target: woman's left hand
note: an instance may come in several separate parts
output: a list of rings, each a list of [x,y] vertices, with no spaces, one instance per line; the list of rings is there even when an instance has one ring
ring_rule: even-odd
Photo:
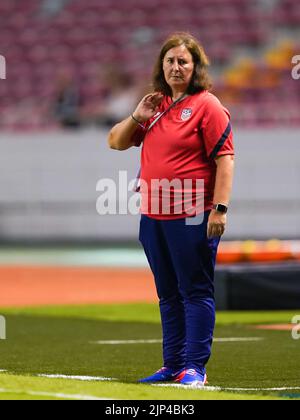
[[[225,231],[227,220],[227,215],[219,212],[215,210],[212,210],[209,217],[208,222],[208,230],[207,234],[208,238],[219,237],[223,235]]]

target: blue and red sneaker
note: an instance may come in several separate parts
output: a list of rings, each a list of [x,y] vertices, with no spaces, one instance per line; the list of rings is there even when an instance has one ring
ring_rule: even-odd
[[[179,383],[179,384],[189,386],[195,388],[202,388],[208,383],[207,380],[207,376],[206,371],[204,368],[202,372],[200,372],[194,369],[186,369],[183,374],[175,381]]]
[[[173,369],[165,367],[160,368],[157,372],[150,376],[142,379],[137,382],[142,383],[147,383],[166,382],[175,381],[180,380],[180,379],[185,371],[184,369]]]

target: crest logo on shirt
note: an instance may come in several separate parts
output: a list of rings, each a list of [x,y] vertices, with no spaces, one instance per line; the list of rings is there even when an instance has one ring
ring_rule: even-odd
[[[184,121],[188,120],[192,116],[192,112],[193,112],[191,108],[186,108],[182,110],[181,116],[181,120]]]

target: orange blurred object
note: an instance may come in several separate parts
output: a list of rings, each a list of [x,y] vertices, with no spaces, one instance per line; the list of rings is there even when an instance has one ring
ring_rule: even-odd
[[[226,243],[226,242],[221,243],[217,259],[218,264],[228,264],[244,262],[251,262],[255,263],[264,262],[272,262],[293,261],[297,260],[300,261],[300,242],[281,241],[274,239],[267,241],[258,241],[230,242]]]

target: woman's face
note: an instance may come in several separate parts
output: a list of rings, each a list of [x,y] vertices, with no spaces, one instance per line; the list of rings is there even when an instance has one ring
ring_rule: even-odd
[[[194,65],[193,58],[191,54],[187,48],[182,44],[181,46],[175,47],[169,50],[166,54],[163,60],[163,69],[166,82],[171,87],[172,91],[185,91],[188,87],[191,81],[193,75],[194,69]]]

